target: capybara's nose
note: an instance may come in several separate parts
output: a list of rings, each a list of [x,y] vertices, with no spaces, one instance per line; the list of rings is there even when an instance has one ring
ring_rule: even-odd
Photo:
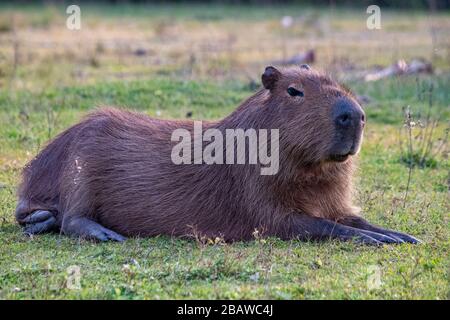
[[[339,100],[335,105],[333,109],[334,118],[335,122],[338,127],[343,129],[352,127],[356,128],[364,126],[365,119],[365,115],[361,107],[348,99],[343,98]]]

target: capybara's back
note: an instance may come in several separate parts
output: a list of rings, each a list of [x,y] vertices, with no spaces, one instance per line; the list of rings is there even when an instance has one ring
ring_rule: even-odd
[[[194,166],[186,166],[183,171],[171,161],[171,150],[170,139],[172,131],[178,128],[192,129],[192,122],[164,122],[141,114],[110,108],[104,108],[92,113],[78,124],[58,136],[34,159],[25,168],[19,194],[19,202],[16,213],[17,219],[25,228],[27,233],[40,233],[55,229],[88,237],[119,240],[124,239],[111,229],[128,236],[149,236],[161,234],[184,236],[196,233],[196,226],[208,231],[203,234],[215,234],[230,233],[227,229],[226,216],[215,219],[204,219],[208,212],[213,213],[217,210],[215,201],[224,190],[218,184],[224,181],[218,175]],[[203,190],[199,185],[205,183],[213,190]],[[222,206],[226,208],[228,204],[223,202]]]
[[[78,189],[78,184],[81,177],[82,161],[86,161],[86,150],[96,139],[101,137],[101,132],[105,133],[114,121],[121,122],[119,115],[123,112],[109,108],[104,108],[91,114],[78,123],[54,138],[42,151],[25,166],[22,173],[22,182],[19,187],[18,193],[19,199],[16,211],[16,217],[19,223],[26,226],[25,230],[31,233],[37,233],[60,228],[64,217],[63,213],[67,210],[67,203],[71,197],[71,193]],[[97,161],[106,160],[97,156]],[[29,215],[34,211],[34,218]],[[35,225],[38,220],[42,224]]]

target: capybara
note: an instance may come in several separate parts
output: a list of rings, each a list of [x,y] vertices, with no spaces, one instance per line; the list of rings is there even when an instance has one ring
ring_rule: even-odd
[[[203,122],[203,129],[213,128],[223,133],[230,128],[278,129],[279,135],[279,148],[270,152],[278,152],[280,170],[275,174],[261,174],[261,164],[208,164],[204,163],[176,164],[170,159],[174,144],[170,136],[177,128],[193,132],[194,121],[172,121],[155,119],[143,114],[108,108],[99,109],[53,139],[23,170],[23,180],[18,191],[17,220],[28,234],[56,231],[68,235],[105,241],[110,240],[122,241],[128,237],[147,237],[161,235],[188,237],[194,236],[206,239],[219,237],[227,241],[251,240],[256,234],[277,237],[282,239],[321,240],[328,239],[353,240],[368,244],[420,242],[412,236],[371,225],[359,216],[358,209],[351,204],[352,177],[366,119],[362,109],[351,92],[323,74],[311,69],[307,64],[283,69],[268,66],[262,76],[263,87],[222,120],[214,122]]]

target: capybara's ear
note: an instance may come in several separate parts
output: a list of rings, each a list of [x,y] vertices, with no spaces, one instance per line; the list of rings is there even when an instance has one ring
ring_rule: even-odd
[[[311,67],[307,64],[303,64],[299,66],[301,67],[299,68],[307,70],[311,70]]]
[[[280,71],[278,71],[275,67],[271,66],[267,66],[269,67],[266,67],[264,72],[262,76],[262,80],[263,86],[267,89],[272,90],[276,82],[280,79],[281,75]]]

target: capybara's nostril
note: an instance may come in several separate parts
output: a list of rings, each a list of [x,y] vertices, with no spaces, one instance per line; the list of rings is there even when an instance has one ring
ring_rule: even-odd
[[[333,107],[333,118],[335,123],[338,128],[345,129],[352,127],[352,128],[356,128],[363,127],[365,122],[365,115],[363,110],[355,103],[351,100],[347,98],[342,98],[335,103]]]
[[[344,112],[338,116],[336,120],[339,125],[341,126],[345,126],[345,127],[350,125],[351,124],[352,116],[350,112]]]

